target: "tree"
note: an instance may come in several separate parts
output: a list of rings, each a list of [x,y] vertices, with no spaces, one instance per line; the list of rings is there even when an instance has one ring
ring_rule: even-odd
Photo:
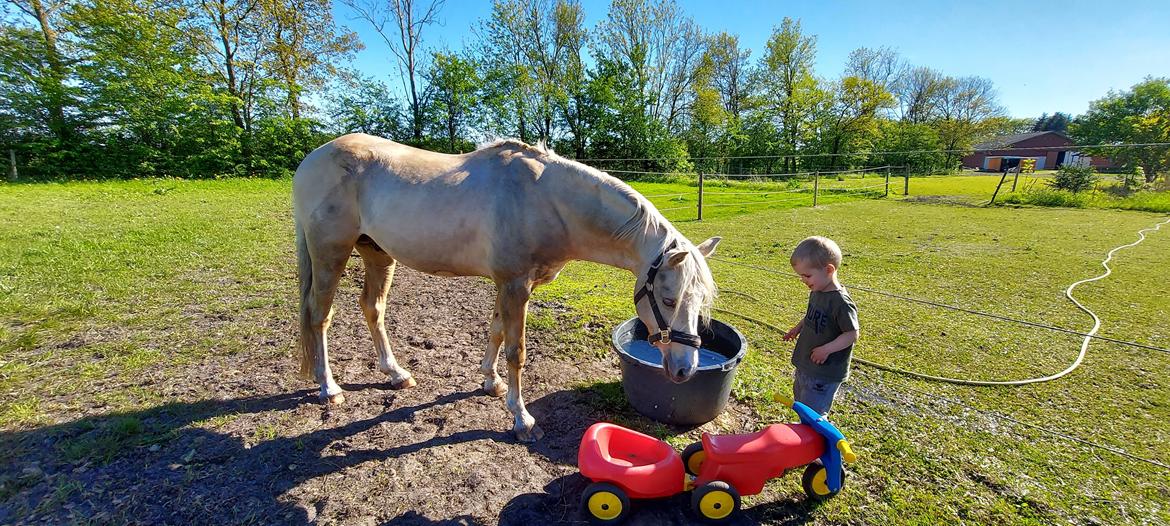
[[[1145,144],[1170,142],[1170,78],[1148,78],[1124,92],[1110,91],[1106,96],[1091,103],[1089,111],[1071,124],[1069,130],[1076,144]],[[1153,182],[1158,174],[1170,170],[1170,147],[1162,146],[1134,147],[1110,147],[1085,148],[1090,155],[1108,157],[1127,168],[1142,167],[1147,182]]]
[[[62,11],[70,4],[64,0],[6,0],[5,12],[15,8],[16,19],[28,23],[25,27],[5,24],[0,41],[0,51],[3,51],[2,67],[5,106],[23,116],[29,125],[44,127],[53,135],[59,145],[69,144],[75,132],[75,124],[69,117],[76,105],[77,91],[68,83],[72,78],[72,68],[75,61],[66,50],[67,46],[60,38]]]
[[[907,67],[893,49],[885,47],[874,49],[862,47],[851,52],[847,60],[845,76],[851,76],[870,81],[887,92],[893,93],[899,86],[908,72]]]
[[[598,28],[598,56],[606,56],[627,66],[631,70],[633,84],[644,103],[649,117],[662,123],[668,130],[678,131],[690,109],[693,77],[704,50],[706,41],[702,31],[692,19],[684,15],[673,0],[613,0],[607,17]]]
[[[786,17],[779,27],[774,28],[771,36],[767,42],[767,52],[762,58],[755,81],[760,86],[763,103],[769,112],[777,119],[784,146],[782,153],[793,154],[797,152],[803,128],[812,115],[821,93],[817,85],[817,80],[813,74],[816,50],[816,37],[802,34],[800,22]],[[787,156],[784,160],[784,170],[791,173],[796,167],[795,159]]]
[[[435,22],[437,14],[446,0],[430,0],[424,4],[415,0],[342,0],[344,4],[356,12],[360,18],[368,22],[383,39],[397,59],[399,70],[409,96],[412,121],[413,140],[418,142],[423,140],[424,112],[425,100],[421,96],[417,81],[417,75],[420,68],[418,62],[418,54],[422,45],[422,34],[425,27]]]
[[[402,122],[401,107],[385,83],[353,73],[346,73],[339,79],[327,106],[328,114],[334,130],[338,134],[357,132],[399,140],[407,139],[413,131]]]
[[[951,165],[956,165],[961,157],[961,151],[970,148],[974,141],[987,135],[988,126],[994,123],[993,118],[1003,116],[1004,110],[998,103],[993,83],[988,79],[980,77],[966,77],[958,78],[946,77],[941,83],[938,96],[937,117],[934,122],[944,149],[951,161]]]
[[[1061,112],[1057,112],[1050,116],[1045,113],[1035,121],[1031,128],[1032,132],[1050,131],[1065,132],[1071,120],[1069,116]]]
[[[425,74],[429,87],[432,91],[431,107],[441,130],[446,135],[448,151],[455,153],[470,147],[472,143],[460,140],[472,111],[478,102],[478,94],[480,87],[480,78],[474,62],[451,53],[434,52],[429,70]]]
[[[200,154],[187,141],[197,133],[187,126],[201,126],[183,117],[202,113],[197,109],[209,102],[200,98],[201,87],[211,79],[195,68],[199,53],[179,26],[186,12],[172,4],[137,0],[97,0],[76,5],[64,15],[76,38],[80,58],[76,66],[77,84],[85,98],[79,109],[92,124],[88,132],[92,141],[103,145],[102,162],[93,166],[94,173],[103,176],[131,173],[143,176],[192,175],[187,162],[190,156]]]
[[[294,119],[301,118],[301,96],[306,88],[319,88],[324,85],[328,78],[337,75],[337,61],[348,58],[363,47],[355,32],[338,33],[331,14],[331,3],[327,0],[264,0],[262,7],[264,15],[271,24],[271,40],[265,62],[265,69],[281,80],[286,98],[285,106],[288,116]]]
[[[938,112],[938,104],[944,88],[948,85],[943,75],[937,71],[926,67],[916,67],[908,70],[893,91],[899,103],[900,115],[901,120],[912,123],[924,123],[934,119]]]
[[[530,143],[530,123],[541,118],[533,110],[538,107],[539,90],[535,74],[529,66],[525,38],[525,21],[519,0],[494,0],[492,13],[488,20],[482,23],[478,31],[480,42],[476,51],[483,75],[483,89],[480,120],[486,130],[497,135],[510,135]]]
[[[822,146],[821,151],[829,154],[825,164],[833,168],[843,164],[839,154],[853,152],[871,145],[878,131],[878,116],[881,111],[894,106],[893,97],[883,88],[874,81],[856,76],[847,76],[828,86],[824,100],[816,122],[819,140]]]

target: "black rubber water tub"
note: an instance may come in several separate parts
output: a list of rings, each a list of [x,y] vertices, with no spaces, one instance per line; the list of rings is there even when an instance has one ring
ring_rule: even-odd
[[[700,329],[699,334],[702,340],[702,347],[718,355],[715,360],[708,359],[713,354],[705,353],[706,359],[687,383],[675,384],[665,375],[660,358],[650,360],[642,351],[648,333],[644,324],[636,317],[615,327],[612,336],[612,343],[620,359],[623,389],[630,404],[641,414],[660,422],[676,425],[698,425],[711,421],[726,408],[736,369],[747,351],[746,340],[740,332],[728,324],[712,319],[709,325]],[[639,346],[637,352],[631,352],[632,344]]]

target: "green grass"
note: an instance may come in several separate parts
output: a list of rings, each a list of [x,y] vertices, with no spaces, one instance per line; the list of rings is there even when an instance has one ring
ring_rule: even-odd
[[[1170,356],[1094,341],[1084,366],[1062,381],[1015,388],[973,388],[930,383],[858,367],[833,416],[859,446],[864,459],[852,469],[854,489],[813,513],[819,522],[920,523],[950,522],[1042,524],[1091,518],[1104,523],[1166,522],[1170,473],[941,401],[945,397],[1169,464],[1170,382],[1164,377]],[[845,251],[844,282],[1085,331],[1092,323],[1063,297],[1062,290],[1073,281],[1098,274],[1105,251],[1136,238],[1135,232],[1161,219],[1151,214],[1118,211],[958,207],[924,203],[869,200],[812,208],[766,210],[744,216],[678,224],[692,240],[724,235],[719,257],[786,270],[789,250],[804,236],[821,233],[837,240]],[[993,380],[1030,378],[1061,371],[1075,358],[1080,342],[1076,337],[920,306],[855,290],[864,332],[857,356],[931,374]],[[1170,348],[1170,334],[1162,322],[1170,312],[1161,264],[1170,254],[1170,230],[1164,229],[1139,246],[1119,253],[1113,276],[1100,283],[1079,287],[1077,296],[1103,318],[1103,335]],[[797,281],[715,261],[712,268],[723,292],[718,305],[785,327],[800,318],[807,293]],[[564,301],[584,316],[608,326],[632,316],[633,275],[597,265],[574,262],[536,298]],[[750,402],[766,420],[792,417],[769,401],[772,392],[790,393],[789,345],[763,326],[727,317],[747,334],[752,350],[736,378],[735,397]],[[780,481],[781,492],[799,492],[794,482]]]
[[[173,364],[215,353],[230,353],[243,349],[269,315],[291,319],[292,284],[286,279],[292,240],[288,181],[238,180],[203,182],[164,180],[109,183],[79,183],[0,186],[0,312],[6,313],[0,323],[0,391],[41,395],[36,405],[25,395],[0,401],[0,429],[22,427],[68,409],[68,394],[99,381],[126,378],[164,360]],[[115,402],[132,406],[142,397],[115,394]]]
[[[1090,208],[1132,210],[1162,213],[1170,212],[1170,191],[1145,190],[1122,196],[1116,190],[1117,185],[1116,176],[1102,175],[1094,190],[1075,194],[1050,188],[1048,184],[1053,172],[1042,171],[1035,174],[1021,174],[1012,192],[1014,176],[1008,175],[996,198],[997,203],[1051,207]],[[977,175],[914,177],[910,178],[910,197],[932,196],[950,196],[969,204],[988,204],[1001,178],[1001,174],[981,174]]]
[[[162,404],[160,395],[147,388],[106,390],[100,387],[151,368],[175,368],[213,354],[240,352],[258,339],[284,340],[296,314],[288,181],[227,180],[198,182],[152,181],[0,186],[0,366],[0,431],[28,428],[76,418],[74,392],[90,393],[114,413]],[[850,469],[849,488],[830,503],[806,510],[814,522],[914,524],[962,523],[1047,524],[1056,522],[1157,523],[1170,522],[1170,472],[975,412],[966,406],[999,413],[1170,464],[1170,383],[1166,374],[1170,356],[1094,341],[1084,365],[1065,380],[1017,388],[973,388],[923,382],[858,366],[834,409],[833,420],[847,432],[862,460]],[[1135,232],[1162,219],[1154,214],[1119,210],[952,206],[896,199],[862,199],[833,189],[868,186],[870,178],[823,182],[825,206],[810,208],[806,181],[793,188],[758,182],[707,182],[711,191],[776,191],[770,204],[709,208],[699,223],[690,209],[666,212],[691,240],[722,234],[718,257],[785,270],[790,249],[802,238],[817,233],[835,238],[846,252],[841,279],[849,283],[1082,330],[1092,323],[1062,296],[1069,282],[1098,274],[1105,251],[1136,239]],[[854,290],[864,331],[856,355],[925,373],[987,379],[1012,379],[1047,374],[1063,369],[1077,354],[1078,338],[911,304]],[[1104,335],[1170,348],[1170,300],[1165,295],[1165,262],[1170,254],[1170,230],[1164,228],[1139,246],[1118,253],[1111,278],[1078,288],[1078,297],[1102,317]],[[572,263],[533,299],[567,303],[569,314],[534,311],[532,326],[569,328],[552,334],[566,359],[587,359],[608,352],[607,328],[631,316],[634,275],[589,263]],[[772,392],[791,392],[790,344],[752,322],[720,316],[747,333],[751,352],[737,374],[734,393],[768,421],[792,419],[792,414],[770,401]],[[722,291],[718,305],[783,326],[800,317],[808,292],[795,280],[714,261],[711,266]],[[114,418],[101,428],[83,429],[60,444],[64,456],[99,460],[157,440],[140,422]],[[989,198],[998,176],[911,178],[911,196],[952,195],[974,203]],[[622,414],[628,411],[612,378],[576,387],[596,406]],[[653,200],[659,207],[695,205],[693,185],[677,183],[635,183],[645,195],[685,193]],[[776,493],[798,495],[800,478],[790,475],[770,486]],[[657,427],[646,430],[680,445],[690,439]],[[253,440],[268,440],[279,432],[275,423],[257,428]],[[196,425],[223,426],[231,415]],[[710,196],[707,203],[731,202],[733,196]],[[780,195],[806,198],[779,203]]]

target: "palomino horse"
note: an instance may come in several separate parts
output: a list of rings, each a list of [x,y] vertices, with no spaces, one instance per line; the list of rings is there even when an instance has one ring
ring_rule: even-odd
[[[322,400],[340,404],[345,398],[332,376],[327,357],[326,333],[331,321],[334,293],[351,252],[356,248],[365,266],[366,278],[360,303],[378,355],[378,366],[395,389],[413,386],[416,381],[395,361],[383,323],[388,289],[397,263],[438,276],[484,276],[494,280],[498,292],[482,369],[485,392],[498,397],[507,393],[506,406],[515,417],[514,432],[520,441],[537,441],[543,434],[525,407],[521,391],[521,374],[525,361],[524,329],[528,300],[534,287],[552,281],[569,260],[588,260],[627,269],[639,276],[635,300],[638,316],[651,330],[651,339],[662,352],[666,375],[676,382],[688,381],[698,365],[698,326],[714,300],[715,288],[705,257],[713,253],[720,238],[712,238],[695,247],[643,197],[615,177],[517,141],[501,141],[468,154],[451,155],[428,152],[367,135],[350,134],[331,141],[309,154],[299,167],[292,183],[301,299],[300,316],[301,373],[319,382]],[[502,343],[507,362],[508,382],[506,386],[495,369]]]

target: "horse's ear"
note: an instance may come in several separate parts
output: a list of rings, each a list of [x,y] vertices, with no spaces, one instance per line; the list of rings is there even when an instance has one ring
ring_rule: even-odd
[[[666,255],[669,266],[673,267],[678,265],[685,259],[689,252],[682,248],[669,251]]]
[[[699,252],[705,257],[709,257],[714,254],[717,245],[718,245],[722,238],[718,236],[715,236],[705,241],[696,247]]]

